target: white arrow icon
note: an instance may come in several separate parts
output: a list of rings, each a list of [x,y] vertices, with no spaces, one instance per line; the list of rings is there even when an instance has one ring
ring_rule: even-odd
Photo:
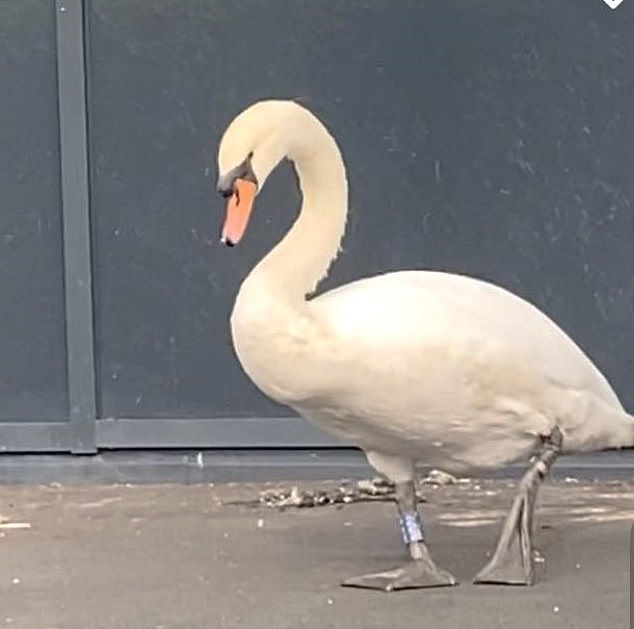
[[[605,4],[607,4],[611,9],[615,9],[625,0],[604,0]]]

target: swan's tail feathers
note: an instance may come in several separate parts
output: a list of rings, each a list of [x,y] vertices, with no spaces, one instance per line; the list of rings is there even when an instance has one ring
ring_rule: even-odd
[[[610,449],[634,448],[634,416],[625,411],[622,407],[612,405],[593,395],[585,398],[582,405],[576,409],[575,416],[570,418],[570,423],[566,422],[562,425],[564,432],[564,451],[573,452],[586,452]]]

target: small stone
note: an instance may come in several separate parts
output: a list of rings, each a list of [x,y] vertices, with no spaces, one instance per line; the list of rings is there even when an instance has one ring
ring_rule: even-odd
[[[13,578],[12,582],[15,586],[16,585],[20,583],[20,579],[18,578]]]
[[[257,528],[263,528],[264,524],[264,520],[262,519],[258,519],[257,522]]]
[[[559,607],[558,606],[554,606],[553,608],[553,612],[556,613],[560,612],[559,611]]]
[[[457,478],[449,473],[439,470],[434,469],[430,471],[427,477],[422,480],[422,484],[441,485],[451,485],[457,483]]]

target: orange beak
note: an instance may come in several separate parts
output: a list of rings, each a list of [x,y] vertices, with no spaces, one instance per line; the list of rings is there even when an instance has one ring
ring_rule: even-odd
[[[234,186],[235,189],[233,194],[229,199],[226,211],[226,216],[222,232],[221,242],[229,246],[237,245],[244,233],[248,224],[255,198],[257,189],[257,185],[250,181],[243,179],[236,179]]]

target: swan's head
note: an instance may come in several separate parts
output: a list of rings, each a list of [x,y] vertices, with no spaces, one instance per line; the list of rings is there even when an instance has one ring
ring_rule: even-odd
[[[220,143],[218,154],[218,191],[228,200],[227,213],[221,239],[223,243],[233,247],[240,240],[246,228],[256,195],[271,172],[284,157],[290,156],[293,150],[293,132],[297,123],[304,121],[309,112],[292,101],[270,100],[259,102],[242,111],[230,124],[224,133]]]

